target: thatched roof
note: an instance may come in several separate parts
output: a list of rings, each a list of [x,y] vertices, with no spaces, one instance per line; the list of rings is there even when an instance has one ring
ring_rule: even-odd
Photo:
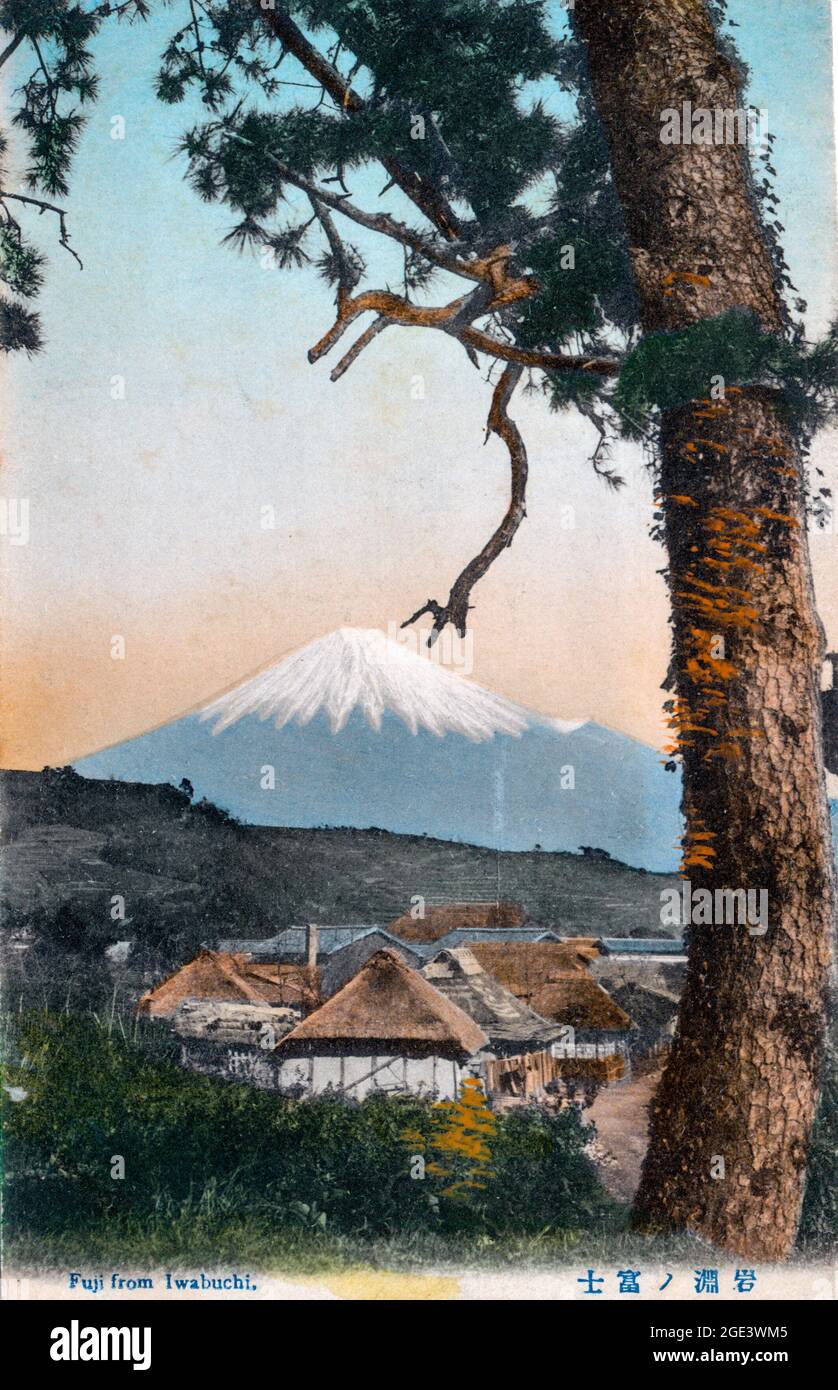
[[[591,977],[572,942],[557,943],[544,942],[508,944],[479,942],[471,947],[481,966],[541,1017],[573,1028],[606,1031],[624,1031],[632,1026],[631,1019]]]
[[[414,918],[408,911],[387,924],[387,931],[408,942],[434,942],[451,932],[460,929],[483,928],[515,928],[523,925],[525,918],[524,910],[516,904],[509,902],[484,902],[426,906],[424,918]]]
[[[326,1051],[342,1044],[389,1042],[397,1044],[409,1051],[411,1044],[469,1055],[484,1047],[488,1039],[482,1029],[465,1013],[438,991],[416,971],[408,968],[394,951],[387,949],[376,952],[341,990],[292,1030],[277,1046],[279,1053],[303,1044],[313,1052],[319,1043]]]
[[[141,997],[137,1005],[137,1013],[170,1017],[183,999],[211,999],[282,1005],[296,1005],[307,1008],[314,1007],[318,998],[316,976],[306,968],[295,965],[256,963],[241,955],[202,950],[198,955]]]
[[[543,1047],[559,1035],[560,1027],[542,1018],[485,971],[469,947],[441,950],[420,972],[435,987],[479,1024],[493,1044],[529,1045]]]
[[[587,964],[601,957],[605,952],[604,944],[602,938],[590,936],[578,936],[576,937],[559,937],[560,943],[574,951],[580,963]]]

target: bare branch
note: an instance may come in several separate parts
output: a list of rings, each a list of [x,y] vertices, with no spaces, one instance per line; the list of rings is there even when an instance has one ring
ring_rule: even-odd
[[[312,364],[326,355],[343,336],[350,324],[363,313],[373,311],[383,320],[376,334],[388,324],[412,327],[424,327],[442,330],[462,343],[471,357],[475,349],[502,361],[518,365],[558,371],[580,370],[614,376],[620,365],[618,359],[569,356],[516,348],[514,344],[501,342],[484,332],[470,326],[471,319],[480,317],[500,306],[529,296],[533,290],[529,281],[516,279],[504,280],[498,275],[496,297],[486,284],[444,306],[420,306],[390,291],[372,290],[353,297],[338,293],[338,315],[334,324],[308,352],[308,359]],[[342,375],[358,354],[347,354],[333,380]],[[371,339],[365,338],[362,348]]]
[[[59,217],[59,244],[66,249],[76,261],[81,269],[83,269],[82,261],[70,243],[66,222],[67,215],[66,210],[58,206],[35,197],[10,192],[0,189],[0,204],[5,204],[6,201],[15,201],[39,208],[39,216],[46,212],[53,212]]]
[[[583,371],[606,376],[613,376],[619,373],[621,364],[619,358],[592,357],[568,355],[533,349],[522,349],[513,344],[500,342],[487,333],[472,327],[460,329],[456,336],[464,345],[504,361],[547,371]]]
[[[330,380],[335,383],[348,369],[364,349],[388,324],[389,320],[383,316],[379,316],[368,326],[345,355],[340,360],[330,374]]]
[[[19,31],[10,42],[0,55],[0,66],[1,68],[14,53],[26,37],[25,31]]]
[[[338,297],[338,317],[335,323],[308,352],[309,362],[314,363],[327,353],[343,335],[350,324],[363,313],[372,310],[392,323],[404,326],[446,328],[471,298],[470,293],[444,306],[419,306],[400,296],[387,291],[371,290],[353,297]]]
[[[433,618],[432,630],[428,639],[428,646],[432,646],[445,626],[450,623],[462,638],[467,632],[467,616],[471,606],[469,601],[473,588],[503,551],[510,546],[526,513],[525,500],[528,469],[527,453],[520,431],[507,412],[508,403],[524,369],[518,364],[507,364],[495,387],[487,423],[487,439],[491,432],[503,440],[509,452],[511,473],[511,491],[509,507],[500,525],[480,552],[463,570],[452,587],[445,606],[431,598],[400,626],[406,627],[428,612]]]

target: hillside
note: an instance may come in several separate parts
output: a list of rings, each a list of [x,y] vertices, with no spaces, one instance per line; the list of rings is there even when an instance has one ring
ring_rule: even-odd
[[[5,832],[2,852],[3,898],[9,918],[16,922],[74,903],[94,917],[108,916],[112,894],[124,895],[129,919],[170,918],[181,932],[189,921],[207,937],[235,934],[266,935],[292,922],[385,922],[407,909],[418,894],[429,904],[502,898],[519,902],[529,917],[569,934],[656,935],[661,889],[674,880],[628,867],[595,853],[505,852],[371,829],[293,829],[238,825],[208,803],[193,803],[188,793],[174,787],[85,779],[69,769],[38,772],[6,772],[0,778]]]

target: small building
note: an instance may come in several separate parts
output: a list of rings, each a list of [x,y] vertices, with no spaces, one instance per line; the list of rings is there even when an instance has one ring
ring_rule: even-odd
[[[570,1079],[606,1082],[624,1079],[629,1074],[628,1041],[633,1024],[630,1017],[591,976],[572,941],[557,943],[552,942],[509,944],[477,943],[471,949],[483,968],[542,1018],[561,1026],[563,1034],[549,1046],[552,1056],[561,1062],[560,1074]]]
[[[545,941],[558,942],[562,939],[556,934],[540,926],[529,925],[523,927],[507,928],[503,927],[489,928],[469,927],[456,929],[433,941],[411,943],[412,949],[420,953],[425,961],[432,960],[442,949],[454,949],[462,946],[469,947],[473,944],[482,942],[497,943],[537,942]]]
[[[671,994],[657,991],[635,982],[630,982],[615,987],[610,991],[612,999],[631,1016],[634,1026],[629,1041],[630,1052],[635,1059],[658,1057],[669,1049],[676,1031],[679,1009],[679,1000]]]
[[[371,956],[353,978],[278,1043],[273,1055],[279,1062],[277,1083],[281,1089],[313,1095],[329,1091],[360,1099],[373,1091],[427,1094],[443,1099],[456,1099],[463,1077],[480,1072],[479,1054],[487,1043],[486,1034],[468,1015],[432,986],[418,971],[410,969],[394,950],[384,949]]]
[[[173,1031],[180,1041],[180,1063],[185,1069],[247,1083],[272,1090],[276,1083],[276,1066],[271,1054],[277,1042],[301,1020],[299,1008],[217,1000],[184,999],[178,1004],[172,1019]]]
[[[440,941],[444,937],[455,931],[467,932],[476,929],[506,929],[523,927],[525,922],[525,911],[517,904],[503,901],[426,905],[422,917],[414,916],[409,910],[387,924],[386,930],[400,939],[412,944],[421,943],[428,944]]]
[[[207,1043],[253,1047],[268,1051],[301,1020],[300,1010],[292,1007],[213,1000],[184,999],[177,1007],[172,1020],[173,1030],[178,1037]]]
[[[491,1049],[497,1055],[514,1055],[546,1049],[563,1034],[561,1027],[542,1018],[483,969],[473,951],[465,947],[441,950],[422,970],[423,977],[474,1020],[487,1035]]]
[[[286,927],[268,938],[227,940],[220,943],[219,950],[246,955],[254,961],[273,962],[306,963],[312,965],[327,958],[335,952],[367,935],[372,930],[384,930],[382,924],[306,924]]]
[[[418,968],[423,963],[423,958],[417,949],[399,940],[381,927],[370,927],[360,936],[328,954],[319,969],[321,1000],[327,1000],[347,983],[378,950],[392,949],[412,970]]]
[[[291,964],[253,962],[243,956],[204,949],[195,957],[142,996],[137,1005],[137,1013],[154,1017],[171,1018],[181,1002],[187,999],[234,1001],[244,1003],[297,1007],[303,1012],[315,1007],[319,1001],[316,970]]]

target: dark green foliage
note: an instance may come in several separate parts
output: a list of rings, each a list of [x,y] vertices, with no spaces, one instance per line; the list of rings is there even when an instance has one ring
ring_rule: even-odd
[[[98,85],[90,44],[104,21],[112,15],[131,20],[145,18],[150,10],[146,0],[124,0],[120,3],[74,3],[70,0],[1,0],[0,29],[5,36],[0,47],[14,46],[16,63],[29,63],[27,74],[13,94],[12,122],[23,134],[28,155],[25,196],[8,186],[5,168],[0,167],[0,276],[14,293],[29,299],[40,290],[43,257],[28,243],[17,216],[45,212],[57,220],[60,246],[71,250],[64,210],[47,200],[68,197],[71,166],[86,119],[85,109],[96,100]],[[12,302],[0,303],[0,351],[37,352],[42,344],[38,315]],[[0,136],[0,157],[5,150],[5,142]]]
[[[679,332],[647,334],[627,356],[619,376],[614,401],[629,436],[638,434],[637,422],[646,418],[654,408],[663,410],[708,397],[714,377],[722,377],[724,386],[761,384],[785,393],[785,411],[804,428],[820,425],[835,414],[838,385],[838,326],[833,326],[824,341],[811,347],[762,332],[756,316],[746,311],[732,311],[717,318],[699,322]]]
[[[798,1234],[798,1244],[804,1248],[834,1251],[838,1242],[838,1041],[833,1028],[824,1059],[822,1090],[810,1147],[806,1185]]]
[[[218,196],[257,222],[274,208],[282,189],[270,156],[275,156],[301,174],[344,172],[386,154],[434,180],[451,200],[460,201],[485,224],[500,230],[515,216],[511,205],[558,161],[559,125],[538,100],[521,100],[522,87],[560,69],[563,55],[546,24],[546,5],[525,0],[380,0],[376,3],[291,5],[292,10],[329,50],[329,35],[337,35],[340,51],[354,54],[353,83],[364,95],[365,109],[349,114],[331,103],[305,99],[285,112],[239,109],[254,91],[273,98],[286,80],[267,64],[274,47],[264,24],[228,25],[229,7],[219,7],[217,23],[183,28],[165,53],[157,91],[168,103],[183,99],[191,83],[199,85],[205,104],[216,112],[228,94],[234,102],[222,122],[213,122],[186,137],[184,148],[191,161],[190,177],[202,196]],[[231,131],[251,142],[249,154],[231,148]],[[233,73],[237,79],[230,92],[218,93],[218,79]],[[415,119],[425,122],[422,138],[416,138]],[[198,62],[198,31],[201,35],[203,62]]]
[[[39,351],[42,344],[41,328],[38,316],[17,303],[0,298],[0,351],[8,352],[23,350],[29,355]]]
[[[274,1231],[304,1225],[332,1232],[375,1234],[472,1229],[492,1234],[598,1226],[614,1211],[583,1148],[590,1134],[574,1110],[551,1115],[532,1109],[498,1117],[498,1133],[493,1145],[495,1176],[472,1205],[439,1196],[441,1183],[409,1176],[414,1135],[431,1136],[434,1115],[430,1103],[410,1098],[370,1097],[360,1104],[329,1097],[300,1102],[181,1071],[165,1058],[165,1033],[149,1024],[151,1053],[80,1017],[42,1013],[16,1018],[5,1084],[25,1090],[24,1100],[5,1099],[7,1231],[12,1238],[24,1231],[46,1236],[95,1228],[102,1220],[152,1222],[161,1211],[174,1217],[186,1207],[214,1198],[226,1218],[257,1217]],[[125,1158],[125,1181],[111,1178],[111,1158],[117,1153]]]
[[[41,267],[44,258],[24,241],[19,227],[8,225],[0,226],[0,276],[13,292],[25,298],[30,298],[38,294],[42,281]]]
[[[553,195],[548,206],[548,221],[529,250],[528,262],[543,288],[539,296],[525,304],[518,323],[521,340],[527,346],[566,342],[572,334],[579,334],[596,349],[603,347],[608,330],[630,333],[636,324],[636,306],[620,211],[610,173],[607,148],[589,100],[580,101],[580,122],[562,135],[558,143]],[[550,378],[551,393],[559,404],[564,385],[557,374]],[[567,264],[569,247],[574,252],[572,269]],[[596,391],[602,385],[594,378]]]

